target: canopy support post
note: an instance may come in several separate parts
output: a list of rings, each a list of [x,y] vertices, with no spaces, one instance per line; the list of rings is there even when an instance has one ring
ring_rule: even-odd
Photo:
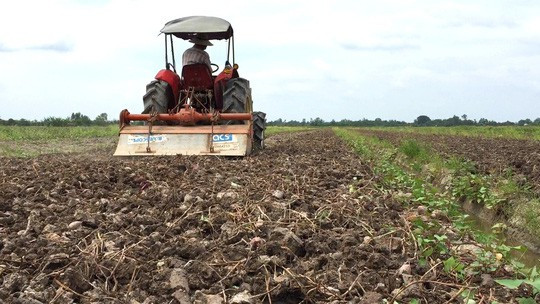
[[[227,60],[229,63],[230,57],[230,52],[231,44],[231,40],[229,37],[228,41],[227,54]]]
[[[163,35],[165,36],[165,69],[168,69],[168,51],[167,40],[167,36],[168,34]]]
[[[176,73],[175,55],[174,52],[173,40],[172,35],[169,35],[170,38],[171,50],[173,65],[173,69]]]
[[[232,49],[233,63],[233,67],[236,62],[235,61],[235,55],[234,40],[234,36],[231,36],[232,42]]]

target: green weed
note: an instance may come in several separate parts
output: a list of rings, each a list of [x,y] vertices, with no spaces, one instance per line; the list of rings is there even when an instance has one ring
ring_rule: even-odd
[[[411,139],[403,141],[399,147],[399,151],[403,153],[410,159],[425,159],[427,152],[426,152],[424,147],[423,147],[415,140],[409,140]]]
[[[110,137],[118,135],[118,125],[99,126],[83,126],[61,127],[33,126],[0,126],[0,141],[16,141],[62,139],[72,139],[98,137]]]
[[[540,209],[540,199],[534,198],[536,199],[527,200],[522,202],[515,207],[514,212],[514,219],[524,221],[524,226],[528,229],[531,234],[536,235],[540,235],[540,217],[538,216],[538,212]]]
[[[33,157],[39,155],[39,153],[34,151],[29,151],[21,148],[13,147],[12,147],[8,145],[4,145],[0,146],[0,154],[1,156],[14,157]]]
[[[483,205],[487,208],[490,209],[498,205],[499,203],[505,200],[497,196],[494,192],[489,189],[491,184],[488,177],[476,174],[469,173],[464,175],[460,175],[453,179],[452,192],[453,197],[459,200],[465,199]]]
[[[371,127],[370,130],[380,130],[394,132],[402,132],[426,134],[456,135],[467,136],[493,138],[529,139],[540,140],[540,126],[465,126],[443,127],[418,127],[405,126],[401,127]]]
[[[268,126],[265,131],[265,136],[269,137],[275,134],[284,133],[299,132],[312,130],[315,128],[311,127],[302,127],[282,126]]]
[[[443,262],[443,270],[448,274],[455,276],[457,279],[462,280],[465,276],[465,264],[462,263],[458,260],[453,257],[450,257],[444,261]]]
[[[376,175],[380,177],[381,189],[392,189],[399,193],[409,193],[413,203],[426,206],[429,212],[436,210],[450,219],[456,231],[471,236],[478,242],[483,245],[476,259],[467,263],[459,260],[448,250],[453,246],[447,236],[439,233],[441,226],[439,222],[429,217],[420,217],[413,220],[411,229],[415,237],[420,252],[419,263],[427,264],[429,260],[439,258],[443,261],[444,271],[462,281],[470,273],[495,271],[505,262],[511,261],[510,252],[521,248],[504,245],[496,235],[474,231],[468,216],[462,210],[459,201],[465,199],[493,208],[503,201],[492,189],[494,183],[491,178],[477,174],[473,164],[456,158],[442,160],[418,143],[410,141],[397,148],[372,138],[363,137],[356,132],[335,128],[335,133],[342,138],[362,156],[369,156]],[[451,176],[450,182],[440,189],[425,178],[425,172],[412,171],[406,169],[412,167],[411,163],[418,162],[422,159],[425,169],[429,167],[434,175],[442,174]],[[508,183],[506,192],[511,192],[514,184]],[[516,264],[515,269],[523,269],[524,265]],[[406,158],[400,158],[398,154],[403,154]]]

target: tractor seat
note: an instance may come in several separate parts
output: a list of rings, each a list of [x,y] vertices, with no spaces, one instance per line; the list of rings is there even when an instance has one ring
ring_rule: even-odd
[[[196,90],[203,90],[212,89],[214,84],[213,78],[210,70],[206,64],[197,63],[197,64],[184,65],[182,72],[183,84],[184,88],[192,87]]]

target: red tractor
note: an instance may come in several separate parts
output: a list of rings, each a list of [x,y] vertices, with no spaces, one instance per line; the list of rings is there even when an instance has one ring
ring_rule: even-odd
[[[120,133],[119,142],[115,155],[171,155],[178,154],[249,155],[252,151],[264,148],[265,113],[254,112],[249,81],[239,76],[234,54],[234,39],[232,26],[225,20],[214,17],[192,16],[177,19],[167,22],[161,31],[165,38],[165,69],[160,70],[153,81],[146,86],[147,92],[143,97],[144,107],[142,114],[132,114],[125,110],[120,113]],[[227,61],[221,74],[211,75],[220,69],[216,64],[212,64],[213,70],[205,63],[186,64],[178,75],[174,49],[173,36],[185,40],[227,40]],[[144,121],[146,125],[131,125],[131,121]],[[229,63],[232,56],[232,65]]]

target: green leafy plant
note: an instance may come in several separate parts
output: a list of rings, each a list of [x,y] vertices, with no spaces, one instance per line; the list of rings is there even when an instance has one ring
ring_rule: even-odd
[[[411,159],[415,159],[420,158],[420,157],[425,155],[425,148],[420,145],[417,141],[413,140],[406,140],[400,145],[399,150],[403,153],[409,158]]]
[[[487,208],[490,209],[505,200],[498,197],[494,192],[489,189],[490,182],[487,177],[471,173],[455,176],[453,180],[452,191],[453,197],[457,199],[467,199],[475,203],[482,204]]]
[[[497,186],[492,177],[479,174],[472,163],[455,158],[443,161],[434,156],[430,157],[429,151],[414,141],[405,142],[397,148],[375,138],[364,137],[351,131],[336,130],[337,134],[351,144],[359,154],[369,159],[377,179],[377,185],[381,191],[393,191],[402,203],[426,206],[424,213],[419,213],[411,222],[411,231],[418,246],[418,265],[429,266],[432,260],[439,259],[443,261],[443,271],[461,281],[466,281],[469,274],[496,272],[504,263],[510,263],[518,272],[525,266],[511,259],[511,252],[521,248],[504,245],[499,235],[478,231],[473,228],[472,220],[461,210],[461,201],[466,200],[483,205],[488,208],[498,207],[505,198],[500,196],[503,192],[492,190]],[[441,233],[446,227],[441,227],[440,215],[449,219],[456,231],[467,238],[471,237],[481,245],[475,253],[472,262],[468,259],[461,260],[449,248],[454,247],[454,238]],[[505,231],[505,224],[497,224],[492,227],[493,232],[498,233]],[[464,303],[474,303],[474,296],[464,299]],[[413,164],[422,164],[422,171],[415,170]],[[530,270],[529,281],[535,283],[536,279]],[[441,180],[446,180],[440,184],[433,183]],[[438,216],[432,216],[434,211],[438,212]]]
[[[451,257],[444,261],[443,262],[443,270],[447,273],[455,276],[460,279],[463,279],[465,276],[465,265],[453,257]]]
[[[520,285],[524,283],[528,284],[532,286],[534,290],[534,293],[537,294],[540,290],[540,278],[538,278],[534,280],[524,279],[499,279],[495,280],[495,282],[510,289],[517,289]]]
[[[535,299],[531,298],[517,298],[518,302],[518,304],[535,304],[537,303]]]

